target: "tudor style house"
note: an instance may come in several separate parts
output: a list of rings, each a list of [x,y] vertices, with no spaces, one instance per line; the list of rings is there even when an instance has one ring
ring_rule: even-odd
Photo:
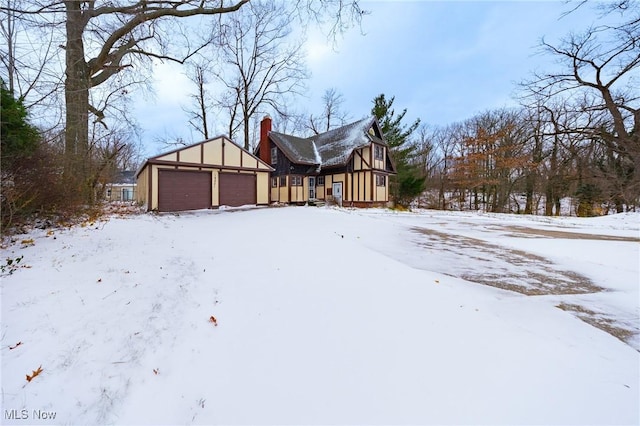
[[[388,146],[384,139],[376,118],[366,118],[321,134],[303,138],[276,132],[271,130],[272,122],[268,116],[261,121],[260,141],[256,151],[260,159],[274,169],[270,174],[270,202],[303,203],[315,200],[335,201],[344,206],[362,207],[387,206],[389,199],[389,175],[396,173],[394,164],[389,155]]]

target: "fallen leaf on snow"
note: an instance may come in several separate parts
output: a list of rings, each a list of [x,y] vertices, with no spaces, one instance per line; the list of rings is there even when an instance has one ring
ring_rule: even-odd
[[[211,316],[209,320],[209,322],[213,323],[214,326],[217,326],[217,321],[215,317],[213,316]]]
[[[18,343],[13,346],[9,346],[10,351],[11,350],[15,349],[19,346],[23,344],[20,340]]]
[[[29,383],[30,382],[43,371],[42,367],[40,365],[37,370],[32,371],[32,375],[26,375],[26,379]]]
[[[25,239],[21,241],[21,243],[23,246],[23,248],[28,246],[32,246],[36,244],[35,243],[33,239]]]

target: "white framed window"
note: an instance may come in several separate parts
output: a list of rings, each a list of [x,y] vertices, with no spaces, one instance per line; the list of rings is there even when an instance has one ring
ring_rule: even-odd
[[[274,188],[278,186],[278,178],[276,177],[272,177],[271,180],[271,186]]]
[[[386,176],[384,175],[375,175],[376,179],[376,185],[379,186],[386,186]]]
[[[325,184],[325,177],[323,176],[318,176],[316,180],[316,185],[319,186],[324,186]]]
[[[271,147],[271,165],[276,165],[277,163],[278,155],[278,151],[277,147],[273,147],[272,149]]]
[[[302,177],[300,176],[291,176],[291,186],[302,186]]]

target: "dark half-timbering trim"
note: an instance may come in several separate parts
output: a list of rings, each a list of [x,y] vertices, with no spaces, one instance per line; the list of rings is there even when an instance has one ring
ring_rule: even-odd
[[[242,170],[246,171],[269,172],[269,169],[255,168],[234,166],[224,165],[205,164],[184,162],[178,162],[167,160],[159,160],[151,159],[153,160],[148,160],[147,164],[154,165],[163,165],[176,167],[189,167],[205,169],[209,170],[222,169],[235,170],[242,171]]]
[[[360,152],[362,148],[355,151],[357,156],[360,157],[361,160],[364,165],[366,165],[367,168],[371,168],[371,165],[365,160],[364,156]],[[362,170],[365,168],[361,167],[361,171]]]
[[[153,195],[152,188],[153,167],[152,165],[148,165],[148,179],[147,177],[148,182],[148,186],[147,190],[148,194],[147,205],[147,210],[151,210],[152,208],[152,193]]]

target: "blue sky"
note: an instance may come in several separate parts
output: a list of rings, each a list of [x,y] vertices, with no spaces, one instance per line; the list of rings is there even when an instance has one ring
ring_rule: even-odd
[[[376,1],[362,2],[363,7],[371,12],[362,22],[362,30],[352,29],[340,38],[334,48],[317,28],[310,28],[307,46],[310,77],[307,97],[299,99],[297,109],[311,113],[322,109],[321,97],[327,88],[336,88],[344,97],[344,109],[356,120],[370,113],[373,98],[380,93],[395,97],[395,110],[408,109],[407,119],[420,118],[423,123],[442,126],[465,119],[485,110],[515,105],[513,95],[517,88],[516,83],[526,78],[535,70],[549,70],[555,66],[551,57],[540,54],[537,46],[542,36],[553,43],[572,31],[582,31],[595,21],[595,12],[589,7],[583,7],[565,17],[560,16],[576,4],[553,1],[522,2],[518,1]],[[137,112],[143,131],[143,139],[149,155],[164,149],[152,140],[165,136],[180,136],[188,142],[197,142],[200,137],[185,124],[187,119],[179,105],[188,103],[186,95],[192,89],[179,67],[169,64],[156,68],[156,98],[137,103]],[[215,118],[215,134],[225,133],[226,124],[223,116]]]

